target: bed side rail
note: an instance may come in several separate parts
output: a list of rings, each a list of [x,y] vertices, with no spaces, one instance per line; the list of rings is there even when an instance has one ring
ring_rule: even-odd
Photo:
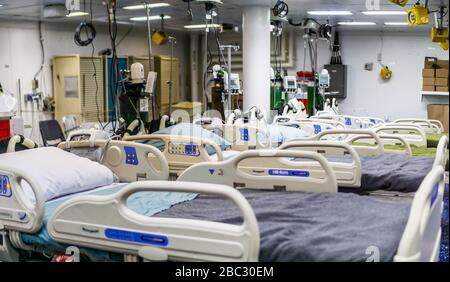
[[[410,213],[406,227],[401,239],[397,253],[393,260],[396,262],[426,262],[437,261],[439,256],[441,236],[441,221],[443,209],[443,198],[445,182],[444,179],[444,170],[441,166],[437,166],[427,175],[415,195],[412,204]]]
[[[9,170],[7,164],[0,164],[0,231],[1,229],[20,231],[30,233],[37,232],[41,227],[45,209],[45,197],[42,189],[27,172],[17,170],[13,171]],[[22,181],[27,182],[33,191],[35,198],[35,202],[34,204],[30,202],[22,187]]]
[[[272,148],[271,138],[268,131],[262,128],[245,124],[214,124],[209,126],[208,125],[208,130],[215,131],[213,130],[218,130],[222,132],[222,137],[232,145],[231,149],[238,151],[243,151],[255,149],[267,149]],[[260,137],[266,142],[261,142]]]
[[[229,160],[216,163],[209,162],[196,165],[188,169],[180,176],[179,181],[211,183],[230,186],[238,188],[289,191],[320,192],[337,192],[337,182],[335,174],[327,160],[319,154],[312,152],[293,150],[253,150],[244,152]],[[289,160],[290,159],[302,159],[319,163],[321,167],[315,167],[305,166],[304,162]],[[265,163],[269,164],[273,167],[264,166]]]
[[[151,135],[143,135],[127,137],[125,140],[130,141],[160,141],[164,143],[164,149],[163,153],[169,165],[170,172],[173,173],[178,174],[191,166],[198,163],[212,160],[205,147],[210,146],[215,152],[219,161],[223,160],[223,154],[219,145],[209,139],[193,137],[193,136],[157,134],[153,134]]]
[[[442,136],[438,144],[436,154],[435,160],[433,166],[434,167],[441,165],[444,169],[445,168],[447,163],[447,155],[448,141],[449,141],[447,136]]]
[[[58,209],[50,220],[48,226],[50,237],[59,242],[109,251],[129,255],[140,256],[149,261],[231,261],[235,262],[244,261],[257,261],[259,253],[259,230],[256,218],[251,207],[243,195],[230,187],[219,185],[187,182],[149,181],[132,183],[114,195],[104,196],[83,196],[70,200]],[[148,217],[136,213],[127,207],[127,200],[131,195],[141,192],[184,192],[206,194],[221,196],[232,201],[239,209],[243,218],[243,222],[241,226],[214,222],[173,218]]]
[[[315,152],[316,153],[327,156],[343,156],[347,155],[351,157],[351,163],[329,161],[330,165],[335,173],[339,187],[361,187],[361,161],[359,156],[355,149],[348,144],[343,142],[323,141],[318,142],[316,141],[297,141],[286,143],[280,146],[278,149],[283,150],[298,150]],[[310,167],[317,166],[317,163],[308,164]],[[266,162],[263,164],[267,166]]]
[[[409,143],[406,139],[401,136],[397,135],[387,135],[382,134],[384,135],[379,135],[383,145],[385,154],[406,154],[412,156],[413,152],[411,147]],[[362,143],[373,144],[377,142],[372,138],[369,138],[369,139],[358,136],[354,136],[349,138],[348,142],[349,144],[353,144],[355,142],[360,142]],[[403,149],[399,148],[386,148],[385,145],[399,145],[403,147]]]
[[[426,131],[426,133],[434,133],[439,134],[443,133],[444,129],[443,125],[440,121],[434,120],[423,119],[413,118],[407,118],[403,119],[398,119],[393,122],[393,124],[412,124],[420,126],[420,127]]]
[[[27,148],[27,149],[31,149],[38,148],[38,145],[33,141],[21,135],[15,135],[9,140],[6,153],[7,152],[9,153],[17,151],[16,150],[16,146],[19,145],[21,145]]]
[[[95,150],[100,149],[101,155],[96,160],[107,167],[117,175],[121,182],[131,182],[139,180],[167,180],[169,177],[168,163],[163,154],[155,147],[148,145],[125,141],[107,140],[90,140],[85,141],[77,141],[63,142],[58,145],[58,148],[69,151],[80,149]]]
[[[357,152],[359,156],[384,154],[384,149],[382,140],[378,134],[373,131],[369,129],[339,129],[337,130],[326,131],[314,136],[309,139],[311,141],[318,141],[325,140],[324,137],[339,141],[343,141],[351,145]],[[372,140],[372,143],[376,146],[369,146],[355,145],[354,143],[363,140]],[[291,140],[294,141],[299,141],[297,140]]]
[[[381,135],[385,134],[390,135],[397,135],[401,136],[412,145],[419,147],[427,147],[427,139],[426,134],[424,130],[418,126],[410,125],[396,125],[390,124],[392,125],[384,125],[379,127],[373,128],[374,132]]]
[[[284,126],[292,126],[297,127],[306,132],[310,135],[315,135],[320,133],[324,131],[327,131],[336,129],[336,127],[329,123],[325,123],[321,121],[323,120],[313,121],[296,121],[282,122],[282,120],[276,123],[276,124]]]

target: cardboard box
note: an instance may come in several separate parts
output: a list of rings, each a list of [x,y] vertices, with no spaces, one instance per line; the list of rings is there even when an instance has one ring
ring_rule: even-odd
[[[449,60],[437,60],[436,63],[436,68],[441,69],[447,69],[448,71],[449,67]]]
[[[434,86],[435,84],[435,78],[433,77],[424,77],[423,80],[423,85],[426,86]],[[440,86],[444,86],[446,85],[442,85]]]
[[[433,104],[429,104],[428,107],[428,119],[433,119],[438,120],[442,122],[445,130],[447,132],[449,132],[449,105]]]
[[[435,69],[423,69],[422,71],[422,75],[425,79],[425,77],[434,78],[435,76]]]
[[[434,85],[437,86],[448,86],[448,78],[435,78],[435,80]]]
[[[438,60],[436,57],[425,57],[424,65],[424,69],[431,69],[435,68]]]
[[[424,85],[422,89],[424,91],[435,91],[435,87],[434,85],[430,86]]]
[[[435,77],[438,78],[448,78],[449,74],[449,70],[447,69],[436,69],[435,73]]]
[[[448,92],[448,86],[436,86],[435,88],[437,92]]]

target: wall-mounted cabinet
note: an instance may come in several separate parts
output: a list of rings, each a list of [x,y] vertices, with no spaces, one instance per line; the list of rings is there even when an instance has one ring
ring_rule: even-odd
[[[102,57],[84,57],[77,55],[72,55],[68,56],[60,56],[54,57],[52,61],[53,71],[53,86],[55,102],[55,119],[61,123],[64,116],[69,115],[76,115],[83,122],[90,122],[105,121],[106,113],[106,107],[104,75],[104,66]]]

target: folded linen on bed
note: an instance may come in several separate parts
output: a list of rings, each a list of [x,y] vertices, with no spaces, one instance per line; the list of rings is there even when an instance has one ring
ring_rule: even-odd
[[[260,248],[260,261],[311,261],[332,262],[339,261],[364,262],[371,256],[370,250],[374,247],[378,249],[381,261],[392,261],[404,230],[408,218],[410,207],[410,202],[390,202],[354,194],[334,193],[272,192],[242,190],[243,195],[248,199],[255,213],[259,224],[261,241]],[[154,216],[163,217],[173,217],[213,221],[231,224],[240,224],[242,220],[240,213],[232,203],[216,196],[200,195],[195,200],[177,205]]]

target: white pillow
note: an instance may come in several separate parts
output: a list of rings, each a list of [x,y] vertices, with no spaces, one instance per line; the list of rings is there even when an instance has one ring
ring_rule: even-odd
[[[38,184],[43,191],[44,195],[46,201],[70,194],[77,193],[112,184],[115,179],[113,172],[106,167],[89,159],[83,158],[54,147],[39,148],[12,153],[0,154],[0,163],[14,173],[17,170],[23,171]],[[34,198],[34,195],[26,195],[29,199]],[[26,194],[30,193],[28,189],[24,189]]]

